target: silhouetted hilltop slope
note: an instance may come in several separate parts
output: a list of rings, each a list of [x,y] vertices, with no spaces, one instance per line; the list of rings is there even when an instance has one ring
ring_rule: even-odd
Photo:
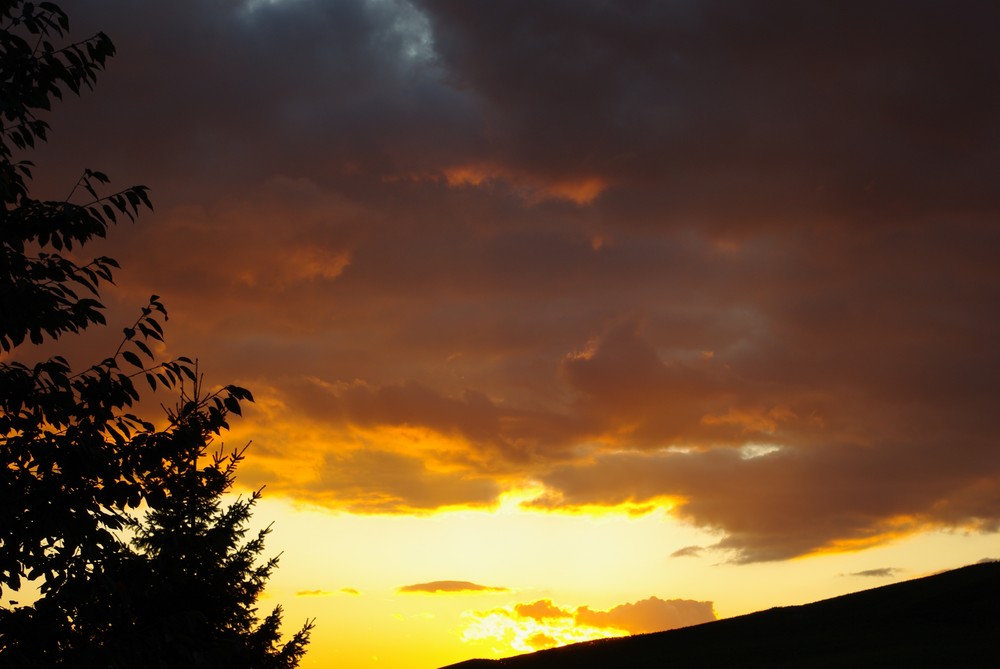
[[[559,669],[677,667],[745,668],[750,667],[1000,667],[1000,561],[973,565],[932,576],[872,589],[802,606],[776,608],[752,614],[672,631],[589,642],[498,660],[469,660],[443,669]]]

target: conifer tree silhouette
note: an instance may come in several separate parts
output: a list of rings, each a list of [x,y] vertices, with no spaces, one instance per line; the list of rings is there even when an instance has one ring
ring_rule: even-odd
[[[118,610],[115,624],[78,655],[80,666],[138,666],[283,669],[295,667],[304,654],[312,626],[309,621],[284,644],[280,636],[281,606],[277,606],[262,620],[258,620],[255,604],[278,560],[260,560],[270,526],[247,538],[247,527],[260,490],[223,506],[222,497],[232,486],[236,468],[246,449],[209,452],[213,437],[223,428],[226,413],[219,395],[202,396],[200,383],[194,384],[191,397],[182,391],[180,403],[170,413],[174,459],[164,480],[163,494],[136,525],[132,545],[136,553],[118,565],[121,571],[109,573],[110,580],[129,586],[127,606]],[[97,620],[104,621],[108,615],[98,606]]]

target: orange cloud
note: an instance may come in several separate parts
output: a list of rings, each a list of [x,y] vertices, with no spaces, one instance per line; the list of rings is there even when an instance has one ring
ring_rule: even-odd
[[[574,610],[558,606],[548,600],[465,614],[472,620],[463,632],[463,641],[489,639],[509,645],[512,649],[523,652],[601,638],[665,630],[708,622],[716,619],[713,603],[680,599],[667,600],[651,597],[642,601],[620,605],[605,611],[594,611],[584,605]]]
[[[607,611],[594,611],[585,606],[577,609],[575,616],[576,623],[601,628],[610,628],[622,630],[632,634],[637,634],[667,630],[713,621],[716,617],[713,602],[677,599],[671,600],[663,600],[656,597],[651,597],[645,600],[617,606]]]
[[[494,479],[459,471],[440,471],[430,468],[422,458],[387,451],[371,450],[353,450],[343,453],[331,453],[324,456],[315,478],[306,482],[284,488],[285,492],[321,505],[341,508],[358,513],[421,513],[451,506],[476,507],[491,507],[495,505],[502,490]],[[279,483],[275,487],[280,490],[283,486]]]
[[[581,179],[555,182],[545,185],[539,189],[540,193],[540,199],[563,199],[579,205],[585,205],[593,203],[608,187],[608,182],[604,179],[597,177],[590,177]]]
[[[494,168],[487,168],[483,166],[470,166],[447,167],[444,171],[445,180],[448,185],[453,187],[466,186],[479,186],[484,183],[487,179],[494,178],[503,172]]]
[[[298,591],[294,594],[300,597],[323,597],[330,596],[332,593],[328,591],[319,589],[314,589],[310,590],[304,590]]]
[[[398,587],[396,592],[405,593],[456,593],[479,592],[507,592],[508,588],[502,587],[486,586],[466,581],[443,580],[409,585]]]
[[[701,418],[701,422],[706,425],[731,425],[740,427],[747,433],[774,433],[778,428],[779,422],[792,420],[796,417],[795,413],[786,406],[778,406],[767,410],[760,408],[751,408],[741,409],[730,407],[725,414],[717,415],[706,415]]]
[[[540,600],[530,604],[517,604],[514,609],[518,616],[539,620],[543,620],[547,618],[567,618],[572,617],[572,613],[556,606],[549,600]]]
[[[526,639],[526,643],[533,649],[540,650],[557,646],[559,643],[556,638],[543,632],[537,632]]]
[[[450,167],[443,170],[444,180],[451,187],[481,187],[500,181],[511,184],[517,191],[521,192],[527,201],[534,204],[548,200],[563,200],[582,206],[592,204],[609,186],[608,180],[598,176],[587,176],[571,178],[553,178],[525,173],[491,164],[471,164]]]

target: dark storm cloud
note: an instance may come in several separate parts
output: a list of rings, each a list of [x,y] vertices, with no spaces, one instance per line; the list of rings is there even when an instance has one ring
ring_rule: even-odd
[[[98,1],[64,3],[79,34],[102,30],[113,37],[120,53],[101,82],[98,96],[72,103],[72,113],[57,114],[59,132],[76,140],[80,155],[106,156],[129,177],[158,182],[160,191],[202,189],[202,195],[278,174],[328,179],[359,170],[382,174],[417,169],[415,163],[474,144],[468,133],[469,118],[459,95],[436,83],[427,63],[430,53],[420,15],[405,1],[386,0],[381,2],[296,0],[280,2],[195,1],[131,3],[125,4]],[[101,151],[110,135],[123,143],[113,151]],[[132,168],[138,163],[146,168],[138,175]]]
[[[505,159],[549,174],[597,173],[626,183],[630,191],[640,183],[654,191],[650,197],[680,214],[728,219],[714,223],[746,223],[794,214],[867,216],[912,213],[928,208],[993,208],[989,173],[998,149],[994,124],[1000,100],[992,91],[1000,66],[991,38],[1000,10],[977,3],[879,2],[851,5],[834,2],[635,2],[585,1],[456,3],[421,1],[432,20],[437,51],[454,79],[480,96],[495,151]],[[640,220],[662,219],[663,210],[636,212]]]
[[[199,357],[214,376],[253,387],[263,407],[247,414],[260,431],[261,462],[243,470],[275,490],[359,512],[424,512],[448,505],[490,506],[508,488],[541,482],[548,487],[535,506],[561,508],[671,500],[679,518],[724,532],[719,546],[748,561],[863,546],[919,529],[943,526],[995,530],[1000,520],[1000,457],[996,442],[1000,277],[995,175],[1000,171],[1000,52],[994,45],[1000,10],[990,3],[689,2],[317,0],[113,3],[97,0],[65,4],[80,34],[105,29],[120,47],[95,93],[67,101],[52,117],[52,143],[36,157],[41,185],[61,195],[85,166],[152,186],[157,213],[114,233],[109,251],[124,263],[114,306],[162,294],[171,310],[169,350]],[[431,436],[411,453],[377,440],[379,432],[412,429]]]
[[[680,498],[673,513],[700,526],[722,529],[727,533],[715,548],[734,550],[737,562],[778,559],[825,550],[857,549],[934,525],[953,524],[993,531],[996,527],[995,512],[986,511],[997,495],[996,457],[987,442],[972,444],[960,449],[972,462],[954,456],[955,450],[943,449],[937,441],[894,444],[875,439],[873,443],[823,442],[821,430],[811,438],[790,439],[795,446],[756,456],[735,450],[720,450],[642,454],[609,454],[587,464],[558,466],[542,478],[554,492],[533,502],[544,508],[593,504],[641,503],[672,496]]]

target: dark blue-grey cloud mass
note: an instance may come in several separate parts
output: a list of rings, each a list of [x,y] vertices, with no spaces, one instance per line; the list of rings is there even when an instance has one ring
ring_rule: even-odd
[[[1000,200],[993,182],[1000,166],[1000,53],[993,43],[1000,7],[978,2],[699,2],[348,0],[116,2],[66,1],[76,36],[104,29],[120,48],[94,93],[67,100],[51,115],[52,141],[35,156],[39,188],[60,197],[86,166],[151,186],[157,213],[115,233],[106,248],[124,264],[110,316],[156,292],[171,308],[170,350],[195,354],[222,379],[244,380],[263,401],[248,418],[260,456],[245,469],[277,490],[338,508],[406,514],[462,503],[488,508],[510,487],[544,484],[539,508],[674,502],[678,517],[722,532],[721,546],[748,560],[779,559],[847,545],[863,546],[934,526],[996,531],[1000,522],[1000,465],[993,417],[998,401]],[[284,475],[291,462],[314,475],[309,481]],[[292,434],[312,430],[305,449]]]

